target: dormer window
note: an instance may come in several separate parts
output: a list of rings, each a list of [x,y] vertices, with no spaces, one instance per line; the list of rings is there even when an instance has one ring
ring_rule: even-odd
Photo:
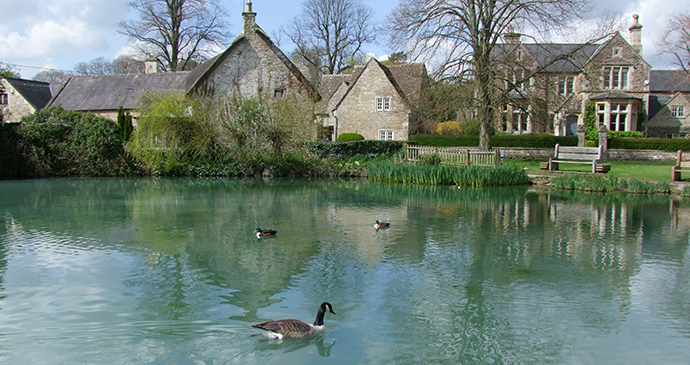
[[[8,103],[8,94],[2,91],[0,91],[0,105],[7,105]]]
[[[614,47],[612,51],[612,57],[622,57],[622,48],[620,47]]]
[[[618,89],[620,90],[628,88],[628,83],[629,67],[604,67],[603,80],[605,89]]]
[[[673,117],[682,118],[684,117],[684,106],[675,105],[671,107],[671,113]]]
[[[282,98],[284,93],[284,90],[282,89],[275,89],[274,94],[274,98]]]

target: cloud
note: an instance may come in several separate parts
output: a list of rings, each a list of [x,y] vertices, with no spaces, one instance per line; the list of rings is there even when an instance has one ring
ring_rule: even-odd
[[[117,36],[117,23],[127,17],[128,8],[126,0],[25,0],[8,2],[8,5],[3,4],[3,21],[0,25],[0,62],[23,65],[38,66],[53,65],[58,62],[65,68],[70,68],[78,62],[101,56],[111,57],[111,53],[120,48],[124,40]],[[23,78],[38,71],[20,68]]]

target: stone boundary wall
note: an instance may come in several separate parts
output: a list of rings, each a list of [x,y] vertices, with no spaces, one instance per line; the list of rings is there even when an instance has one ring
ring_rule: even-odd
[[[639,150],[611,149],[606,152],[609,156],[604,160],[627,161],[676,161],[677,157],[677,151]],[[554,149],[532,148],[508,148],[494,147],[500,151],[503,151],[503,158],[508,159],[548,159],[553,157]]]

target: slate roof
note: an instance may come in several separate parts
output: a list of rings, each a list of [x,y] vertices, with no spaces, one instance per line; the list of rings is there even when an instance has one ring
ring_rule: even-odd
[[[177,72],[146,74],[106,75],[94,76],[71,76],[50,102],[50,106],[57,105],[62,105],[64,109],[81,111],[114,110],[121,106],[126,109],[135,109],[139,104],[140,98],[145,90],[179,90],[186,93],[185,81],[190,72]]]
[[[538,67],[545,67],[541,72],[552,73],[578,73],[583,67],[596,53],[602,46],[598,44],[568,44],[546,43],[542,44],[530,43],[521,43],[519,44],[497,44],[494,50],[495,57],[499,58],[512,52],[520,45],[536,61]]]
[[[590,98],[590,100],[597,100],[618,99],[633,99],[642,100],[638,97],[636,97],[626,93],[620,92],[607,92]]]
[[[20,93],[25,100],[31,104],[34,109],[39,110],[46,106],[51,99],[51,91],[49,83],[29,80],[22,79],[6,78],[5,79],[16,91]]]
[[[649,89],[650,93],[661,92],[667,93],[682,92],[690,92],[690,76],[685,70],[653,70],[650,72]]]

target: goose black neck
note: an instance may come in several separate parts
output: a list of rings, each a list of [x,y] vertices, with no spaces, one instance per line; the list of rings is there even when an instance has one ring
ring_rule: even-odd
[[[324,324],[324,319],[325,311],[324,307],[321,307],[317,313],[316,318],[313,324],[315,326],[323,326]]]

